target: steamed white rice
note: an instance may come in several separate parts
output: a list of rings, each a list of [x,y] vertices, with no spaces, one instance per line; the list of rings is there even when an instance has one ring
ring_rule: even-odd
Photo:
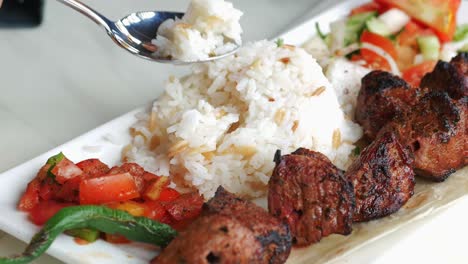
[[[302,49],[289,46],[278,47],[275,43],[266,40],[246,45],[234,56],[204,64],[195,65],[191,74],[181,78],[172,77],[167,81],[165,92],[154,104],[150,111],[138,115],[139,120],[131,129],[134,138],[132,144],[125,149],[124,155],[127,160],[136,162],[159,175],[171,176],[179,187],[196,187],[206,199],[213,196],[217,187],[221,185],[230,191],[244,197],[258,197],[265,194],[268,181],[274,167],[273,157],[277,149],[281,150],[283,154],[289,153],[300,147],[304,147],[322,152],[331,159],[334,164],[344,169],[354,144],[362,135],[360,127],[345,117],[340,107],[333,89],[314,58]]]
[[[187,11],[182,19],[171,19],[162,23],[158,30],[157,38],[151,42],[157,47],[156,55],[164,57],[170,57],[185,61],[193,61],[206,59],[212,56],[224,54],[232,50],[241,44],[241,38],[242,30],[239,21],[243,13],[233,7],[232,3],[221,0],[192,0]]]

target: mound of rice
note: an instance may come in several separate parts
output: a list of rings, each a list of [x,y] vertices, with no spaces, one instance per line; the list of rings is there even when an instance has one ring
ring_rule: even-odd
[[[192,61],[206,59],[212,56],[223,54],[233,50],[236,46],[241,44],[241,36],[242,30],[239,21],[243,13],[233,7],[232,3],[221,0],[192,0],[187,11],[182,19],[168,20],[162,23],[158,30],[157,37],[152,42],[157,48],[156,55],[164,57],[170,57],[185,61]]]
[[[212,197],[217,187],[221,185],[240,196],[252,198],[264,195],[269,178],[274,167],[273,156],[278,149],[287,154],[302,146],[324,153],[340,168],[345,168],[350,153],[354,148],[353,144],[363,135],[360,127],[344,117],[333,89],[314,58],[302,49],[286,45],[279,47],[273,42],[261,41],[246,45],[234,56],[208,63],[195,65],[191,74],[181,78],[170,77],[167,83],[165,92],[154,104],[151,110],[137,116],[139,120],[130,130],[134,137],[132,144],[124,150],[125,160],[137,162],[158,175],[172,176],[178,187],[196,187],[206,199]]]

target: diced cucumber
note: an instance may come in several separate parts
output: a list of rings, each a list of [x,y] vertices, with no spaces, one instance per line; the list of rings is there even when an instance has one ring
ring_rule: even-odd
[[[373,17],[376,17],[378,13],[375,11],[369,11],[371,12],[366,12],[353,15],[348,18],[348,25],[352,25],[363,26],[366,21]]]
[[[389,29],[385,23],[379,19],[374,17],[366,21],[366,26],[369,31],[373,33],[375,33],[379,35],[386,36],[384,37],[391,35],[391,33]]]
[[[458,25],[453,39],[455,41],[461,41],[468,37],[468,24]]]
[[[422,54],[425,60],[437,60],[439,57],[440,45],[441,47],[439,40],[436,36],[425,36],[417,38],[417,42],[418,44]]]
[[[378,13],[373,11],[369,12],[366,12],[353,15],[346,19],[337,20],[330,24],[330,34],[325,36],[325,42],[329,44],[329,48],[332,52],[343,48],[349,45],[354,43],[358,43],[361,35],[366,26],[366,22],[370,19],[376,17]]]
[[[371,19],[376,17],[378,13],[373,11],[371,12],[367,12],[354,15],[348,18],[346,22],[345,31],[344,41],[345,45],[346,46],[350,44],[358,42],[361,34],[363,30],[364,30],[366,26],[366,22]]]

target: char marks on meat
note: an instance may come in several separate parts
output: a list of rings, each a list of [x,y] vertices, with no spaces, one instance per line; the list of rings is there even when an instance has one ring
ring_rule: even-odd
[[[258,242],[253,233],[241,223],[227,216],[221,215],[212,215],[199,218],[190,225],[188,229],[180,233],[162,252],[152,263],[157,264],[165,264],[182,263],[186,264],[193,263],[204,263],[208,264],[215,263],[252,263],[256,255],[256,251],[259,247]]]
[[[415,182],[412,166],[412,161],[405,150],[392,132],[387,132],[380,135],[372,144],[365,148],[359,156],[346,171],[345,176],[353,183],[355,198],[355,208],[353,218],[355,222],[367,221],[389,215],[399,210],[408,200],[413,194]]]
[[[153,262],[162,264],[169,263],[267,263],[275,264],[284,263],[289,255],[291,248],[291,237],[287,225],[270,215],[263,209],[249,201],[242,200],[220,187],[213,198],[204,205],[201,217],[194,222],[185,230],[181,232]]]
[[[376,70],[363,77],[360,91],[358,95],[355,116],[356,121],[363,127],[365,135],[370,139],[374,139],[381,128],[395,117],[410,109],[417,101],[418,95],[418,89],[409,86],[403,79],[388,72]]]
[[[333,234],[341,234],[346,235],[352,232],[352,216],[354,205],[354,197],[352,184],[345,178],[342,171],[334,166],[327,157],[320,153],[298,148],[297,152],[283,156],[275,158],[277,164],[269,181],[268,206],[270,213],[284,221],[289,225],[293,239],[293,244],[299,246],[305,246],[319,241],[323,237]]]
[[[381,132],[390,131],[394,131],[398,137],[402,145],[410,148],[414,154],[414,166],[416,174],[435,181],[443,181],[452,173],[457,169],[466,165],[467,155],[467,96],[456,101],[450,98],[446,92],[430,92],[424,96],[412,110],[407,112],[387,125]]]
[[[288,226],[271,215],[262,208],[249,201],[245,201],[226,191],[223,187],[219,187],[214,198],[204,205],[203,215],[210,215],[217,214],[229,216],[234,218],[252,231],[261,245],[260,263],[284,263],[289,255],[291,247],[291,235]]]
[[[421,81],[421,87],[429,89],[429,91],[436,91],[447,92],[451,98],[458,100],[464,97],[468,96],[468,52],[463,52],[465,53],[461,53],[452,59],[450,63],[442,61],[439,61],[432,72],[425,75]]]

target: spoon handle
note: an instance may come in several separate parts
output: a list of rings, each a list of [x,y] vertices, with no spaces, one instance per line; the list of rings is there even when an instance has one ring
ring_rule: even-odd
[[[90,7],[81,2],[77,0],[56,0],[68,6],[86,16],[92,20],[97,24],[101,26],[109,33],[111,32],[111,26],[112,22],[108,19]]]

